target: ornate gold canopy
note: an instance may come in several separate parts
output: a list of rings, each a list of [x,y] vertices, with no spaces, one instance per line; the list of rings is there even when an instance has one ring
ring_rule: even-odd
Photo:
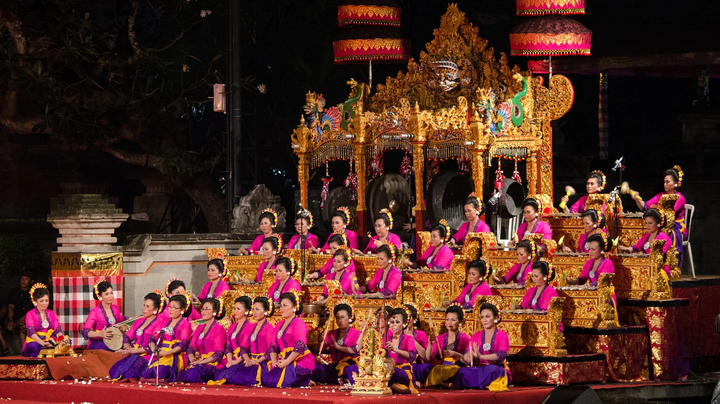
[[[412,153],[415,178],[423,178],[426,159],[461,157],[469,159],[476,192],[482,194],[485,167],[493,156],[510,155],[526,158],[528,193],[552,195],[552,134],[550,122],[563,116],[571,107],[574,95],[570,81],[564,76],[554,75],[546,88],[542,78],[520,70],[517,66],[510,68],[505,52],[496,59],[494,49],[478,35],[478,28],[473,26],[455,4],[450,4],[425,51],[421,52],[419,60],[410,59],[407,70],[379,85],[372,96],[367,85],[350,79],[351,94],[345,102],[326,109],[323,96],[308,92],[302,121],[292,135],[293,147],[300,160],[299,177],[300,184],[307,184],[310,168],[329,160],[354,160],[358,181],[358,223],[363,224],[367,159],[389,148],[400,148]],[[419,224],[424,223],[424,189],[422,181],[416,181],[416,219]],[[301,186],[301,202],[307,207],[307,189]]]

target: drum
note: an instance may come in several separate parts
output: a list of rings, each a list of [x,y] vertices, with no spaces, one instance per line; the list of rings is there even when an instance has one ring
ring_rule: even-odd
[[[103,341],[108,348],[113,351],[117,351],[121,349],[123,345],[123,337],[124,333],[116,326],[111,326],[106,329],[111,332],[113,336],[104,338]]]

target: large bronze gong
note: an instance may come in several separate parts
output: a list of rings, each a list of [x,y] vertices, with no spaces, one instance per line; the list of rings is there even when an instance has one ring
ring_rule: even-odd
[[[470,193],[474,192],[474,185],[470,177],[453,171],[442,171],[435,177],[429,185],[426,195],[427,211],[428,218],[432,226],[438,223],[440,219],[446,219],[452,229],[457,230],[466,219],[464,215],[464,202]]]
[[[407,233],[403,229],[403,223],[409,222],[408,213],[408,209],[410,198],[410,187],[408,183],[401,175],[394,173],[387,173],[371,181],[367,187],[366,198],[366,205],[368,210],[370,221],[368,228],[370,232],[374,234],[374,222],[380,210],[385,208],[389,208],[393,216],[394,225],[392,232],[402,237]]]

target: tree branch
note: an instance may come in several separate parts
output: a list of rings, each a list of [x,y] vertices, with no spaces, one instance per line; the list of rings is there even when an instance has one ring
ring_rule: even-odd
[[[120,160],[129,164],[148,167],[163,172],[163,166],[161,157],[149,154],[135,153],[112,147],[103,147],[104,151]]]
[[[23,34],[22,25],[21,21],[15,13],[6,10],[0,9],[0,22],[9,32],[15,44],[15,52],[20,55],[25,55],[27,52],[27,40]],[[8,85],[8,89],[5,95],[4,105],[0,114],[3,119],[12,118],[17,114],[18,94],[19,89],[16,69],[11,69],[10,79]],[[22,66],[23,58],[19,58],[19,65]]]

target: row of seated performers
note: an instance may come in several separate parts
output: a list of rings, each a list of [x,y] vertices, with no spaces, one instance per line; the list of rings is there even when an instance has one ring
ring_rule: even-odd
[[[376,235],[371,237],[365,249],[361,251],[358,234],[347,228],[352,219],[350,210],[344,206],[332,213],[332,228],[334,233],[330,235],[324,245],[319,247],[318,237],[308,232],[313,224],[312,215],[306,210],[301,210],[295,218],[295,226],[298,234],[292,236],[286,248],[295,249],[309,249],[315,252],[329,252],[334,234],[343,234],[346,240],[344,244],[354,253],[376,253],[379,246],[389,243],[400,249],[402,240],[393,232],[393,217],[389,210],[383,209],[376,218],[374,225]],[[447,268],[452,258],[451,250],[443,247],[463,244],[468,232],[490,232],[488,225],[482,221],[483,203],[472,193],[466,200],[463,208],[467,221],[461,225],[454,235],[447,231],[440,244],[439,240],[431,241],[431,247],[419,261],[418,265],[426,265],[430,268]],[[630,191],[632,197],[641,211],[647,212],[651,209],[656,208],[662,196],[668,194],[679,195],[674,205],[675,217],[672,232],[668,234],[666,248],[673,246],[677,249],[679,265],[682,265],[683,248],[682,241],[688,235],[685,223],[685,197],[677,190],[682,184],[684,174],[679,165],[665,171],[663,175],[664,191],[645,202],[636,191]],[[564,212],[582,214],[586,234],[581,235],[578,245],[578,252],[588,252],[585,243],[587,237],[604,228],[604,218],[602,212],[586,210],[588,195],[598,194],[606,188],[606,177],[601,171],[597,170],[588,174],[586,186],[587,194],[581,197],[570,207],[564,206],[568,201],[568,196],[563,196],[561,205]],[[262,254],[268,263],[265,267],[271,269],[274,263],[273,254],[285,244],[281,236],[273,231],[277,223],[277,213],[267,208],[260,216],[259,223],[261,234],[257,236],[249,248],[239,250],[241,254],[255,253]],[[542,206],[537,200],[530,198],[523,202],[522,211],[524,221],[518,228],[515,239],[519,240],[530,234],[541,234],[544,239],[552,239],[552,230],[549,224],[541,219]],[[651,244],[655,237],[665,239],[661,232],[650,231],[639,246]],[[658,230],[664,226],[665,218],[653,213],[653,217]],[[262,271],[259,269],[256,281],[260,281]],[[635,248],[634,251],[638,252],[649,248]],[[271,242],[266,246],[270,238],[275,238],[275,243]]]

